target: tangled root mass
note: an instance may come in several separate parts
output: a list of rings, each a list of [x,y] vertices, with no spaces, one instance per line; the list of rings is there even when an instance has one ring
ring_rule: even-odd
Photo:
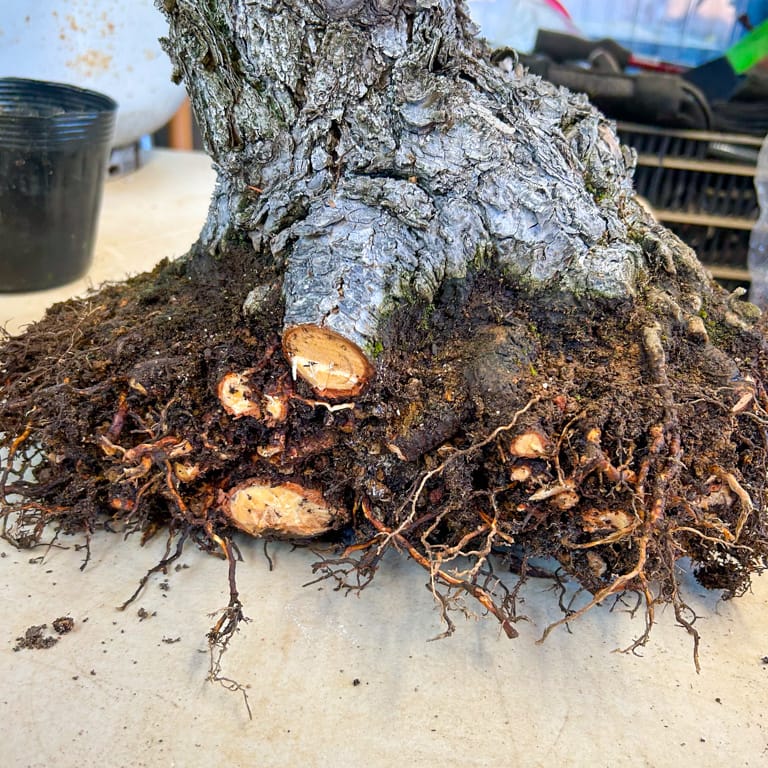
[[[245,295],[232,267],[190,280],[191,261],[161,265],[154,273],[50,309],[42,321],[2,343],[0,417],[3,536],[19,546],[35,546],[48,534],[89,536],[99,528],[138,533],[142,542],[162,530],[168,534],[168,551],[158,570],[174,560],[189,542],[225,556],[230,566],[231,604],[210,632],[211,646],[225,646],[243,615],[234,577],[237,521],[231,515],[233,492],[253,484],[303,496],[299,508],[328,515],[321,528],[306,529],[337,545],[316,564],[317,578],[331,579],[342,590],[360,590],[373,578],[386,551],[395,547],[424,567],[449,633],[453,609],[468,612],[474,603],[496,618],[508,636],[516,636],[518,590],[540,557],[557,560],[557,580],[574,580],[589,597],[577,608],[560,600],[564,616],[543,634],[613,596],[636,592],[645,608],[645,628],[630,648],[646,643],[658,604],[672,603],[677,618],[698,643],[693,614],[681,593],[675,564],[687,557],[700,584],[738,597],[767,562],[765,491],[768,414],[764,333],[759,326],[728,318],[728,296],[713,290],[692,322],[665,318],[649,299],[579,308],[529,296],[491,271],[475,277],[465,297],[406,307],[390,320],[371,386],[349,402],[324,401],[293,375],[280,350],[281,307],[277,299],[248,319],[239,310]],[[222,380],[235,374],[232,396],[253,401],[250,407],[222,407]],[[258,532],[266,538],[295,536],[276,515]],[[512,566],[518,580],[500,576]]]

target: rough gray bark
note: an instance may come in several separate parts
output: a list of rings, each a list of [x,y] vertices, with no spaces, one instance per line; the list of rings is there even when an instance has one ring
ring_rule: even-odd
[[[473,266],[493,258],[510,275],[535,287],[581,296],[628,297],[660,257],[668,270],[674,270],[672,253],[694,271],[699,269],[687,250],[654,225],[632,198],[633,153],[618,144],[610,123],[583,98],[551,85],[513,65],[507,73],[487,62],[461,0],[236,0],[216,3],[166,0],[164,7],[170,23],[168,49],[189,89],[207,148],[218,169],[218,182],[202,242],[209,253],[217,253],[227,239],[247,237],[282,268],[286,327],[309,323],[334,330],[369,353],[374,347],[381,318],[400,301],[418,297],[430,301],[447,278],[463,279]]]

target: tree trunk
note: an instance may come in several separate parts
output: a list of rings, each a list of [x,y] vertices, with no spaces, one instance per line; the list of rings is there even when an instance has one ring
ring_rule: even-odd
[[[180,547],[190,537],[206,548],[223,550],[231,566],[232,603],[210,636],[225,645],[242,614],[234,581],[233,528],[264,537],[336,537],[347,549],[317,566],[344,589],[359,589],[371,580],[386,550],[396,546],[425,567],[444,619],[469,594],[513,636],[516,592],[494,574],[494,558],[505,558],[526,578],[531,557],[550,556],[592,596],[580,610],[565,606],[564,621],[627,589],[638,592],[646,605],[647,628],[632,647],[646,642],[657,602],[672,602],[679,622],[698,638],[679,588],[676,562],[688,556],[701,583],[739,595],[766,563],[765,475],[768,452],[765,336],[758,310],[715,286],[690,249],[657,223],[632,197],[633,154],[586,99],[544,82],[513,64],[505,70],[491,64],[460,0],[163,0],[170,31],[165,45],[187,87],[218,178],[207,221],[189,258],[85,302],[54,308],[40,325],[5,343],[0,421],[6,455],[0,480],[6,533],[22,544],[38,541],[47,523],[90,532],[107,510],[113,523],[150,535],[165,524]]]
[[[517,68],[507,75],[486,61],[482,45],[474,39],[464,5],[453,0],[400,2],[312,0],[291,3],[259,2],[201,3],[184,0],[164,3],[171,27],[167,47],[190,92],[207,149],[216,163],[219,181],[201,242],[208,255],[227,251],[227,242],[246,238],[282,274],[287,355],[315,388],[328,396],[354,394],[371,373],[367,364],[380,344],[382,320],[404,301],[433,301],[439,290],[489,262],[535,291],[568,292],[582,302],[592,296],[622,299],[633,296],[663,250],[691,263],[689,255],[632,200],[633,153],[619,144],[608,121],[583,98],[551,86]],[[307,335],[294,330],[309,324],[317,329]],[[256,305],[264,292],[255,291],[248,306]],[[340,371],[327,386],[328,368]]]

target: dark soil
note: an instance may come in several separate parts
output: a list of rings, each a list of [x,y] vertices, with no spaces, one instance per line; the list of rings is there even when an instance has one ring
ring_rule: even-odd
[[[56,619],[51,623],[55,632],[60,635],[68,634],[74,627],[74,619],[68,616],[64,616]]]
[[[333,579],[341,589],[359,589],[369,582],[390,546],[406,552],[427,569],[449,632],[451,611],[471,596],[514,637],[518,586],[533,573],[531,558],[555,558],[557,580],[573,579],[591,596],[580,610],[561,602],[566,622],[608,597],[635,591],[646,609],[646,628],[632,647],[646,643],[657,603],[672,603],[680,623],[698,640],[676,573],[676,562],[689,557],[700,583],[729,597],[743,593],[768,556],[765,508],[768,404],[763,330],[725,322],[729,297],[714,289],[699,311],[709,339],[664,315],[650,299],[581,307],[527,294],[491,271],[444,295],[433,306],[410,305],[389,319],[372,384],[349,408],[334,411],[320,404],[302,381],[294,382],[280,349],[281,311],[278,285],[261,315],[245,318],[240,310],[256,267],[245,254],[200,273],[194,259],[162,264],[152,273],[51,308],[43,320],[0,346],[3,535],[21,547],[33,546],[51,531],[89,537],[97,528],[136,533],[142,542],[163,530],[169,541],[160,571],[177,559],[188,542],[228,557],[232,601],[211,632],[211,643],[224,645],[242,617],[234,576],[237,539],[221,507],[222,493],[253,476],[320,490],[329,503],[348,512],[327,537],[338,549],[316,565],[317,577]],[[281,390],[289,396],[289,418],[278,424],[226,415],[217,398],[217,382],[230,371],[248,371],[253,391]],[[523,433],[540,435],[544,449],[521,456],[514,439]],[[512,567],[520,578],[498,578]],[[654,338],[664,352],[655,357]]]
[[[45,650],[50,648],[57,644],[60,638],[47,632],[48,626],[46,623],[41,625],[33,625],[27,628],[23,636],[17,637],[13,651],[28,650]],[[51,624],[55,633],[60,636],[69,633],[74,627],[74,619],[67,616],[56,618]]]

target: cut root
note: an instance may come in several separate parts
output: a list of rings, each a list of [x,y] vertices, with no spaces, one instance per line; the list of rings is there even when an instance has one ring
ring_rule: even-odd
[[[257,419],[261,417],[261,409],[254,392],[248,383],[248,371],[240,373],[231,372],[222,377],[218,385],[217,394],[222,406],[227,413],[237,418],[249,416]]]
[[[299,376],[305,380],[320,397],[334,399],[354,397],[360,394],[370,382],[373,376],[373,367],[365,354],[352,342],[334,331],[311,324],[305,324],[288,328],[283,335],[283,350],[291,366],[294,379]]]
[[[319,536],[345,523],[348,516],[344,511],[327,503],[320,492],[289,481],[279,485],[272,485],[262,480],[247,480],[225,494],[222,506],[227,517],[236,527],[253,536],[271,536],[281,538],[311,538]]]

